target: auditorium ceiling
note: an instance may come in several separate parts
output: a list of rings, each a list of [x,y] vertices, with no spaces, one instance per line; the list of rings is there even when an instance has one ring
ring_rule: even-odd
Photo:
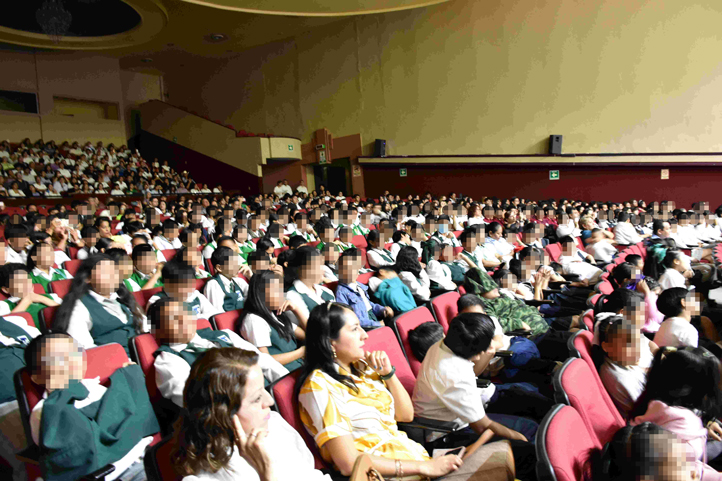
[[[0,21],[0,43],[46,50],[71,50],[98,51],[121,59],[121,68],[160,73],[170,67],[185,63],[190,64],[202,59],[208,60],[228,58],[243,50],[292,37],[331,23],[347,21],[352,15],[371,14],[421,7],[445,2],[450,0],[22,0],[8,3]],[[43,33],[36,18],[37,10],[46,2],[58,3],[72,15],[72,21],[66,35],[54,40]]]

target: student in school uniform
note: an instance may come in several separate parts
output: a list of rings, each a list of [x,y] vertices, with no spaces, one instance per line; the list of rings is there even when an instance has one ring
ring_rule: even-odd
[[[377,270],[382,267],[387,267],[395,265],[395,260],[392,254],[384,248],[383,241],[384,241],[383,234],[377,230],[371,230],[366,237],[367,245],[367,260],[370,267]]]
[[[45,293],[49,293],[49,286],[50,282],[61,280],[72,279],[73,276],[66,270],[61,268],[55,269],[53,266],[55,259],[53,248],[50,244],[44,242],[34,243],[28,252],[28,258],[27,263],[33,284],[41,284]]]
[[[349,305],[358,317],[361,325],[366,330],[385,325],[383,319],[390,319],[395,314],[392,308],[375,303],[370,300],[368,293],[368,287],[357,282],[361,259],[360,252],[356,249],[351,249],[344,252],[338,261],[339,271],[339,281],[336,293],[337,302]]]
[[[344,226],[339,229],[339,239],[334,242],[337,247],[340,248],[340,252],[343,252],[347,250],[355,247],[351,241],[353,236],[352,229],[348,226]]]
[[[393,243],[389,250],[394,260],[395,261],[399,251],[404,247],[411,246],[411,238],[409,234],[404,231],[398,230],[394,232],[392,237]]]
[[[463,231],[459,238],[463,248],[463,250],[460,254],[458,262],[459,267],[465,272],[471,269],[477,268],[485,272],[486,270],[483,264],[483,259],[479,258],[477,254],[477,246],[476,233],[471,227]]]
[[[317,223],[315,229],[319,236],[320,243],[316,247],[320,252],[326,244],[333,244],[340,253],[342,248],[334,243],[335,237],[335,230],[333,226],[326,220],[322,220]]]
[[[283,229],[281,225],[277,223],[272,223],[268,228],[264,237],[264,239],[268,240],[273,245],[274,249],[277,249],[285,247],[281,238],[283,235]]]
[[[27,264],[27,252],[26,248],[28,243],[28,233],[27,229],[24,225],[14,224],[10,224],[5,227],[4,236],[6,240],[5,253],[5,263],[14,263]]]
[[[231,236],[233,232],[233,227],[231,219],[225,217],[221,217],[217,222],[214,234],[214,240],[205,245],[203,249],[203,259],[210,259],[213,252],[217,247],[217,239],[224,236]]]
[[[37,337],[25,349],[25,360],[33,381],[45,390],[44,397],[34,407],[30,416],[30,429],[33,440],[40,448],[40,468],[45,480],[70,480],[79,479],[109,464],[114,464],[114,479],[132,480],[144,477],[143,454],[160,428],[148,396],[143,373],[138,364],[128,363],[111,374],[108,387],[101,385],[97,379],[85,379],[86,367],[82,350],[73,338],[63,333],[53,333]]]
[[[90,255],[97,254],[98,250],[94,247],[96,243],[99,238],[99,233],[98,229],[93,226],[85,226],[81,231],[81,236],[84,242],[84,246],[77,251],[76,258],[79,260],[84,260]]]
[[[411,291],[416,300],[427,301],[430,299],[430,280],[427,273],[421,266],[418,260],[416,249],[411,246],[407,246],[398,251],[394,268],[402,281]]]
[[[230,248],[225,246],[220,246],[214,252],[211,258],[211,262],[217,274],[207,282],[204,291],[205,296],[214,307],[225,312],[229,311],[242,309],[248,293],[248,283],[243,279],[237,276],[240,268],[238,257],[234,251]]]
[[[156,372],[156,383],[161,395],[182,408],[183,392],[192,364],[207,350],[215,348],[234,347],[258,353],[266,384],[275,381],[289,372],[268,354],[260,353],[256,347],[229,329],[216,331],[208,328],[197,330],[197,318],[190,312],[184,308],[182,303],[172,298],[163,298],[156,302],[147,312],[153,333],[159,345],[159,349],[155,353],[154,365]]]
[[[265,235],[265,231],[261,229],[261,219],[258,215],[249,216],[248,235],[248,240],[259,239]]]
[[[202,267],[202,253],[195,249],[189,249],[183,246],[176,254],[175,258],[195,269],[195,279],[206,279],[212,277],[211,274]]]
[[[295,255],[292,261],[292,267],[294,271],[294,280],[292,285],[286,293],[286,299],[297,307],[302,311],[305,318],[308,318],[312,309],[322,303],[335,301],[335,297],[332,291],[326,287],[321,285],[323,279],[322,272],[323,258],[319,251],[309,246],[305,246],[296,250]]]
[[[164,286],[161,275],[163,264],[157,262],[157,257],[155,252],[150,244],[139,244],[133,248],[131,256],[133,264],[133,273],[127,278],[122,281],[125,287],[131,292],[151,289]]]
[[[28,480],[24,464],[15,458],[15,453],[24,449],[27,444],[19,410],[13,379],[15,372],[25,367],[24,350],[31,340],[40,335],[40,331],[35,327],[31,327],[23,317],[8,315],[0,318],[0,373],[0,456],[13,468],[13,481]]]
[[[63,303],[56,313],[53,324],[53,332],[65,332],[71,336],[85,349],[115,342],[120,344],[128,352],[129,339],[144,330],[144,316],[131,294],[121,283],[119,269],[112,257],[103,253],[87,258],[79,267],[68,294],[63,298]]]
[[[165,264],[162,270],[162,276],[164,280],[164,285],[163,290],[149,299],[147,309],[155,302],[160,299],[166,297],[171,297],[179,300],[183,302],[186,308],[199,318],[208,319],[212,316],[224,312],[220,309],[217,309],[204,295],[195,289],[195,270],[190,266],[180,260],[173,259],[173,260]]]
[[[241,336],[257,347],[259,351],[270,355],[290,372],[302,367],[305,353],[305,346],[299,346],[297,341],[305,339],[305,331],[308,319],[305,314],[306,306],[285,300],[283,294],[283,281],[281,276],[269,270],[260,270],[255,273],[250,282],[248,298],[244,307],[244,316],[241,329]]]
[[[183,246],[178,236],[178,225],[173,219],[166,219],[162,225],[162,233],[153,238],[153,243],[158,250],[163,251],[161,250],[179,249]]]
[[[333,244],[326,244],[321,252],[324,258],[324,264],[322,265],[323,279],[323,283],[326,284],[338,281],[338,267],[337,263],[340,255],[338,251]]]
[[[238,252],[241,259],[242,264],[247,264],[248,255],[256,250],[256,245],[253,241],[249,240],[247,227],[242,224],[237,224],[234,228],[232,236],[238,248]]]
[[[46,307],[52,307],[60,305],[62,301],[56,294],[36,294],[33,289],[33,285],[29,269],[26,265],[17,263],[6,264],[0,268],[0,291],[7,296],[6,300],[0,302],[0,316],[4,316],[12,313],[23,312],[28,312],[32,317],[35,323],[36,327],[39,327],[39,312]]]

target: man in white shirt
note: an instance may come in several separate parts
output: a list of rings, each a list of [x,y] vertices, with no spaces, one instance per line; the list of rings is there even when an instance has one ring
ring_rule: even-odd
[[[280,199],[285,194],[285,190],[284,188],[283,181],[278,181],[276,186],[273,191],[275,195],[277,195]]]
[[[282,187],[283,191],[283,195],[289,194],[287,195],[293,195],[293,190],[289,184],[288,180],[284,178]]]
[[[691,323],[692,316],[697,315],[701,312],[700,302],[696,294],[690,292],[684,288],[677,287],[664,290],[658,297],[657,306],[660,312],[666,316],[654,338],[654,343],[661,347],[667,346],[678,347],[686,346],[697,347],[699,340],[699,334],[697,330]]]
[[[608,264],[612,262],[614,256],[617,252],[617,250],[608,240],[600,228],[593,229],[588,241],[586,248],[586,252],[594,257],[596,261]]]
[[[631,222],[630,214],[626,212],[621,212],[617,219],[617,224],[614,229],[615,239],[619,245],[632,245],[641,242],[643,238],[650,237],[647,235],[639,235]]]
[[[483,371],[497,351],[492,342],[495,331],[493,321],[486,314],[466,313],[458,316],[451,321],[446,337],[431,346],[427,352],[418,375],[412,398],[415,416],[454,423],[458,429],[447,435],[431,433],[428,441],[434,441],[434,447],[448,447],[465,446],[474,442],[488,430],[495,437],[510,440],[519,478],[525,479],[524,473],[533,473],[536,460],[530,440],[534,439],[538,425],[529,419],[509,415],[487,414],[484,406],[494,399],[495,391],[494,385],[484,388],[477,387],[477,374]]]
[[[27,253],[26,246],[28,242],[28,233],[26,228],[22,225],[9,224],[5,229],[5,236],[7,244],[5,247],[5,264],[15,263],[27,264]]]
[[[299,183],[298,187],[296,188],[296,192],[300,194],[308,194],[308,190],[303,180],[302,179]]]
[[[602,271],[594,265],[587,262],[579,255],[574,238],[567,236],[560,240],[562,248],[562,254],[559,258],[559,262],[562,266],[564,274],[577,275],[580,281],[589,283],[587,285],[593,285],[597,283],[602,273]],[[586,253],[582,253],[587,260],[594,262],[594,258]]]

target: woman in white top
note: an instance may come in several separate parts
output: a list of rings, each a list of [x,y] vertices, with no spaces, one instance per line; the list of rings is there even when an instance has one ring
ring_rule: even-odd
[[[659,284],[663,290],[676,287],[686,287],[686,280],[693,276],[690,259],[683,253],[678,251],[668,250],[663,261],[663,265],[666,269],[659,279]]]
[[[435,282],[438,288],[449,291],[456,290],[456,285],[453,280],[450,267],[439,262],[439,258],[441,251],[441,247],[437,242],[430,240],[424,244],[422,256],[422,260],[426,265],[425,270],[431,282]]]
[[[279,414],[269,410],[274,402],[264,387],[264,377],[258,362],[258,354],[235,348],[210,349],[194,363],[187,381],[183,397],[184,407],[174,441],[177,448],[172,460],[186,481],[226,480],[261,481],[306,480],[312,481],[331,480],[329,476],[314,469],[314,457],[301,437]]]
[[[467,223],[467,227],[478,224],[485,224],[485,220],[480,205],[474,202],[470,207],[468,211],[468,215],[466,223]]]
[[[18,183],[17,182],[13,182],[9,191],[8,192],[8,196],[11,197],[25,197],[25,193],[21,190]]]
[[[430,300],[430,280],[428,274],[422,267],[418,260],[418,251],[413,247],[407,246],[400,249],[397,255],[394,268],[402,282],[410,289],[415,298],[425,301]]]

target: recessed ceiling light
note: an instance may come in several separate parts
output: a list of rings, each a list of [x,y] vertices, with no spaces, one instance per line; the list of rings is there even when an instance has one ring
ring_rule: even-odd
[[[220,33],[215,33],[208,35],[206,38],[210,41],[215,43],[219,43],[227,40],[228,36],[224,34]]]
[[[141,59],[141,62],[145,63],[149,63],[153,62],[153,59],[151,58],[145,58]]]

